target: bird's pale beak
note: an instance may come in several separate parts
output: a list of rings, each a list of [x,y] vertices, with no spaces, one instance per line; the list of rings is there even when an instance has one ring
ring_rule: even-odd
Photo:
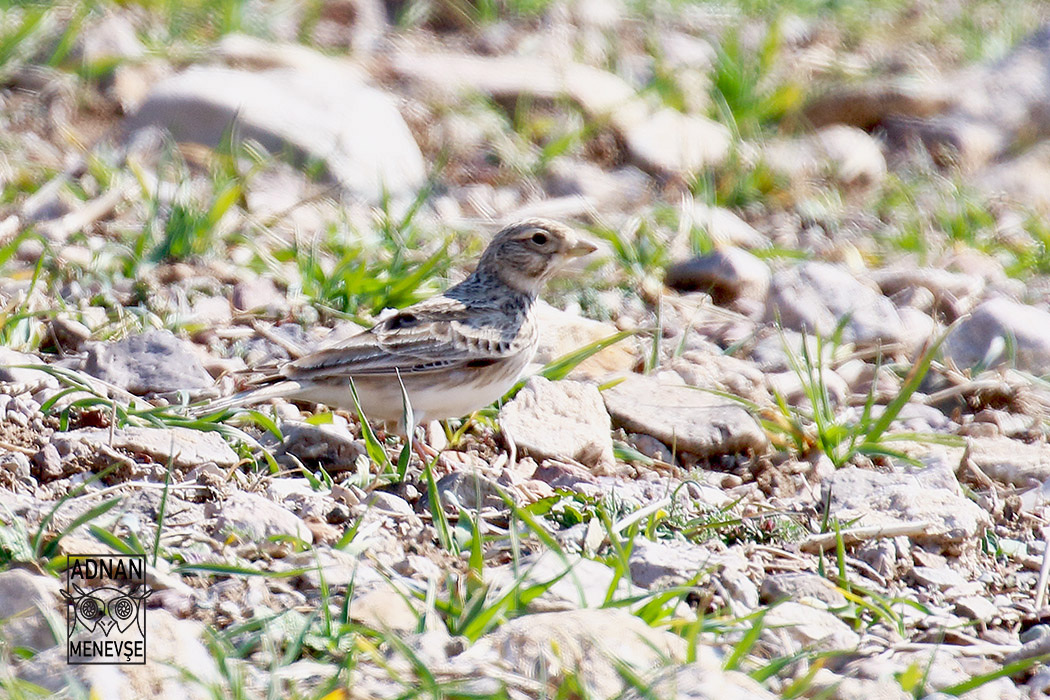
[[[597,246],[589,241],[580,239],[567,251],[568,256],[573,258],[582,257],[594,252],[597,250]]]

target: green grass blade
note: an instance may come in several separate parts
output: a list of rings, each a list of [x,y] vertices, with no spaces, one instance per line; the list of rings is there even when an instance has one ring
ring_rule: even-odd
[[[381,472],[388,473],[393,470],[390,460],[378,439],[371,428],[361,406],[354,382],[351,376],[348,381],[353,401],[360,423],[363,438],[366,444],[366,450],[368,455],[376,465],[380,467]]]
[[[759,611],[752,616],[753,622],[751,627],[739,642],[735,644],[730,654],[723,663],[723,669],[728,671],[733,670],[738,670],[741,663],[757,642],[764,628],[764,618],[769,609],[767,608]]]
[[[37,557],[50,558],[55,555],[58,545],[62,538],[82,525],[104,514],[119,505],[122,499],[118,497],[114,497],[88,510],[76,518],[65,528],[59,532],[57,536],[44,543],[42,539],[38,540],[35,552]]]
[[[930,345],[913,366],[899,394],[891,401],[867,434],[865,438],[865,444],[877,443],[920,385],[928,372],[936,354],[949,335],[963,319],[959,319],[949,326],[939,338]]]

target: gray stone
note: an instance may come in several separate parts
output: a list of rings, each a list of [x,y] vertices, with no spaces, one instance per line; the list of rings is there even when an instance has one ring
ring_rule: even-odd
[[[403,633],[416,631],[420,620],[420,612],[413,608],[411,594],[397,589],[390,583],[381,584],[361,591],[354,582],[355,593],[349,608],[349,618],[375,629],[394,630]]]
[[[1045,110],[1050,82],[1050,27],[1044,24],[1002,58],[960,70],[941,79],[942,86],[929,88],[934,94],[947,94],[948,100],[939,116],[923,119],[884,119],[882,125],[894,145],[906,146],[912,141],[920,139],[935,156],[970,169],[975,169],[1010,151],[1019,141],[1029,143],[1045,138],[1050,131],[1050,123]]]
[[[21,452],[0,452],[0,485],[16,488],[20,483],[32,487],[35,483],[31,475],[31,464],[29,458]]]
[[[472,510],[477,510],[483,507],[489,507],[501,509],[506,508],[506,503],[500,494],[506,494],[512,501],[516,500],[514,493],[511,489],[502,486],[491,478],[475,470],[467,471],[457,470],[439,479],[436,485],[444,505],[454,513],[457,506]]]
[[[170,460],[176,468],[193,468],[209,461],[225,469],[234,466],[241,460],[217,432],[195,430],[181,427],[162,428],[129,427],[112,431],[100,428],[84,428],[63,433],[57,432],[52,435],[51,442],[62,456],[96,451],[102,445],[136,455],[144,455],[158,463],[166,465]],[[108,461],[107,457],[99,456],[103,460]]]
[[[913,474],[894,473],[886,474],[851,467],[839,470],[822,484],[822,500],[830,499],[831,515],[856,527],[891,525],[903,522],[929,522],[924,534],[913,536],[917,541],[926,540],[941,543],[974,543],[978,535],[992,523],[988,513],[961,494],[952,474],[931,467]]]
[[[45,372],[19,366],[25,365],[42,365],[46,364],[36,356],[18,352],[4,347],[0,347],[0,384],[12,384],[22,387],[37,389],[42,387],[57,388],[59,384],[58,380]]]
[[[552,382],[539,376],[531,378],[513,399],[500,410],[500,425],[521,451],[539,460],[549,458],[574,460],[589,467],[611,468],[614,462],[610,419],[599,391],[593,384],[571,381]]]
[[[925,678],[926,698],[951,697],[933,692],[968,680],[975,676],[998,670],[1001,666],[1000,662],[986,657],[968,657],[954,652],[949,645],[930,645],[934,647],[912,651],[892,651],[851,661],[839,670],[843,675],[868,679],[891,679],[910,668],[924,668]],[[970,700],[1020,700],[1023,696],[1010,678],[998,678],[968,692],[963,696]],[[1007,653],[1005,662],[1009,664],[1011,655]]]
[[[916,583],[931,589],[938,589],[942,590],[964,585],[969,583],[961,574],[946,566],[935,567],[927,566],[914,566],[911,575]]]
[[[387,491],[374,491],[368,500],[367,504],[381,513],[398,518],[412,518],[414,515],[411,505],[403,498]]]
[[[64,616],[57,615],[56,606],[60,588],[58,580],[47,576],[36,576],[22,569],[15,568],[0,572],[0,632],[8,646],[19,646],[39,651],[51,648],[61,640],[55,638],[55,632],[62,634],[65,629]]]
[[[955,327],[943,345],[944,355],[963,369],[982,364],[990,366],[1011,361],[1016,368],[1040,376],[1050,374],[1050,312],[1001,297],[988,300],[977,307],[971,316]]]
[[[89,343],[83,371],[135,394],[142,395],[209,388],[213,385],[213,380],[203,367],[198,357],[189,344],[165,330],[155,330],[118,341]]]
[[[736,396],[762,404],[771,399],[767,389],[767,376],[751,362],[723,354],[718,349],[705,349],[703,350],[687,350],[678,357],[670,359],[669,368],[677,374],[690,386],[706,389],[727,392]]]
[[[983,473],[998,481],[1020,487],[1028,487],[1034,484],[1041,484],[1050,478],[1050,445],[1043,443],[1027,443],[1005,437],[983,437],[969,440],[966,458]]]
[[[50,320],[49,325],[49,331],[54,341],[62,351],[68,352],[78,350],[84,342],[90,340],[92,333],[90,329],[82,323],[73,319],[59,316]]]
[[[887,165],[879,142],[866,132],[849,126],[837,125],[824,128],[811,135],[798,139],[785,139],[772,141],[762,148],[763,161],[775,170],[796,181],[808,180],[818,176],[830,178],[846,187],[870,188],[879,185],[886,176]]]
[[[636,203],[644,201],[651,195],[654,188],[651,178],[644,172],[633,166],[627,166],[608,171],[586,160],[564,157],[553,160],[548,167],[547,182],[547,192],[554,197],[576,196],[584,197],[594,206],[600,209],[621,209],[628,203]]]
[[[850,395],[849,387],[844,379],[835,372],[829,368],[820,373],[814,371],[809,383],[794,370],[766,374],[766,381],[771,391],[778,393],[791,405],[809,404],[807,393],[809,386],[819,386],[822,380],[825,390],[832,405],[844,405],[846,400]]]
[[[326,469],[331,472],[348,471],[356,469],[356,463],[359,457],[366,455],[367,449],[363,440],[356,438],[345,423],[334,423],[316,425],[300,422],[284,422],[281,426],[284,438],[275,455],[279,458],[284,455],[293,455],[302,462],[317,461],[323,463]]]
[[[552,460],[545,460],[542,465],[538,466],[532,474],[531,479],[543,482],[554,488],[564,488],[581,492],[597,483],[597,479],[590,471],[579,465]]]
[[[534,362],[542,365],[597,341],[603,340],[619,332],[618,328],[612,324],[590,319],[555,308],[541,300],[536,305],[537,322],[540,328],[540,338]],[[578,365],[569,375],[569,379],[593,379],[604,382],[609,376],[629,372],[637,361],[634,338],[628,337],[591,356]]]
[[[782,649],[780,653],[796,653],[802,649],[817,649],[843,651],[856,648],[860,640],[859,636],[834,614],[822,609],[796,602],[789,601],[771,607],[763,620],[766,627],[781,630],[784,639],[788,641],[788,649]]]
[[[683,113],[669,107],[653,107],[638,95],[634,87],[614,73],[580,63],[520,56],[483,57],[463,54],[402,51],[392,56],[391,67],[398,75],[450,92],[478,92],[512,99],[522,95],[551,99],[572,99],[589,118],[604,121],[621,137],[627,152],[639,167],[655,174],[687,175],[725,160],[730,150],[730,134],[726,127],[703,116]]]
[[[267,277],[257,277],[249,280],[238,282],[234,287],[232,298],[234,308],[241,311],[263,311],[274,316],[288,310],[289,304],[285,296],[280,292],[271,278]]]
[[[702,546],[680,541],[655,541],[642,537],[637,537],[630,555],[629,564],[632,582],[644,588],[648,588],[658,581],[671,579],[681,583],[690,579],[709,567],[715,567],[721,559]]]
[[[519,581],[523,589],[533,585],[555,582],[538,597],[530,601],[529,610],[541,612],[601,607],[615,581],[614,598],[621,600],[638,596],[640,600],[645,591],[640,587],[629,583],[627,579],[600,562],[571,555],[561,555],[551,550],[547,550],[537,556],[524,557],[518,564],[508,564],[490,568],[486,573],[486,582],[491,584],[494,590],[505,589]]]
[[[893,297],[912,289],[926,289],[932,294],[935,308],[940,312],[950,314],[951,321],[960,313],[972,308],[980,294],[985,290],[986,282],[982,277],[938,268],[902,266],[894,266],[878,270],[873,270],[871,274],[873,280],[885,295]]]
[[[737,671],[724,671],[718,668],[712,668],[709,663],[697,662],[691,664],[669,668],[660,672],[651,680],[647,681],[644,693],[639,689],[631,688],[622,697],[626,700],[640,700],[644,698],[674,698],[678,700],[775,700],[777,696],[767,690],[745,673]]]
[[[124,14],[108,13],[100,21],[87,23],[77,34],[77,39],[71,54],[89,66],[95,66],[107,62],[116,62],[122,60],[142,58],[146,52],[144,45],[139,41],[134,27]]]
[[[766,320],[772,322],[778,319],[787,328],[830,336],[843,316],[850,316],[843,333],[844,341],[865,345],[906,341],[908,335],[897,311],[891,301],[857,279],[856,275],[844,267],[827,263],[809,261],[774,274],[766,311]]]
[[[754,418],[739,404],[682,384],[675,374],[671,380],[665,373],[658,376],[630,375],[622,382],[602,393],[613,422],[629,431],[650,435],[666,444],[677,453],[685,452],[704,458],[727,454],[756,453],[764,451],[769,439]]]
[[[642,119],[626,106],[613,113],[612,118],[618,123],[625,142],[631,154],[642,168],[658,174],[688,175],[723,161],[729,150],[728,132],[723,125],[701,116],[685,114],[671,108],[662,108]]]
[[[999,608],[990,600],[986,597],[979,595],[962,597],[955,601],[955,611],[958,615],[972,619],[987,622],[992,620],[999,612]]]
[[[1030,149],[1019,156],[997,164],[985,170],[977,180],[977,185],[997,199],[1002,198],[1038,209],[1045,214],[1050,210],[1050,143],[1044,142]]]
[[[687,217],[682,223],[693,228],[697,228],[706,233],[713,243],[720,246],[731,246],[749,249],[757,249],[769,246],[769,240],[736,214],[727,209],[695,201],[692,206],[682,212],[682,217]]]
[[[727,305],[741,298],[764,301],[770,285],[771,274],[767,265],[752,254],[737,248],[722,248],[705,255],[675,264],[668,268],[664,281],[669,287],[681,291],[703,291],[709,293],[716,304]]]
[[[785,600],[793,600],[799,602],[803,600],[812,601],[818,601],[832,608],[845,606],[848,602],[835,585],[823,577],[809,572],[783,572],[769,575],[763,580],[760,593],[762,601],[766,603],[775,603]]]
[[[636,433],[632,433],[628,435],[630,445],[646,456],[669,464],[674,462],[674,456],[668,447],[658,440],[650,436]]]
[[[225,501],[217,501],[207,504],[206,511],[207,516],[215,518],[215,531],[222,537],[233,536],[242,541],[262,545],[267,538],[283,536],[294,536],[308,543],[313,543],[313,535],[305,522],[281,506],[262,496],[250,492],[235,491]]]
[[[39,477],[41,481],[46,482],[61,478],[67,475],[63,467],[61,456],[54,444],[49,442],[44,445],[37,453],[33,455],[33,462],[34,470]]]
[[[654,667],[666,665],[668,659],[685,659],[685,642],[681,637],[649,626],[638,617],[620,609],[581,609],[521,616],[504,623],[482,638],[456,659],[462,662],[472,660],[494,662],[513,672],[529,677],[547,679],[551,689],[556,688],[568,671],[574,674],[586,697],[605,698],[615,697],[629,687],[619,669],[622,664],[637,674],[644,674]]]
[[[823,670],[814,677],[812,688],[831,693],[835,700],[914,700],[914,695],[905,691],[897,680],[892,676],[875,680],[845,677]],[[927,695],[925,700],[934,700],[934,696]]]
[[[418,147],[390,96],[365,84],[360,74],[343,63],[317,55],[298,69],[286,68],[253,72],[210,66],[197,66],[157,83],[142,106],[123,125],[127,135],[148,126],[160,126],[169,130],[177,141],[218,146],[233,123],[240,138],[255,140],[274,154],[288,147],[302,159],[317,159],[325,164],[329,176],[349,192],[367,201],[378,202],[386,193],[398,200],[411,197],[425,181],[425,166]]]
[[[749,611],[759,607],[759,591],[750,578],[747,560],[736,550],[713,552],[702,546],[680,541],[655,541],[642,537],[635,539],[629,562],[632,580],[636,584],[645,588],[683,584],[696,578],[698,574],[708,573],[719,581],[732,600],[728,601]]]

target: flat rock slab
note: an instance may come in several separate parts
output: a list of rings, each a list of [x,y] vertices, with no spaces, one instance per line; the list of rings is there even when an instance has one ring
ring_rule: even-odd
[[[241,460],[218,433],[178,427],[168,429],[162,428],[131,427],[112,431],[101,428],[85,428],[63,433],[58,431],[52,435],[51,442],[62,456],[86,450],[96,450],[103,445],[136,455],[145,455],[159,463],[165,464],[171,459],[174,466],[188,469],[210,462],[222,468],[233,467]]]
[[[535,306],[540,333],[539,345],[533,361],[542,365],[568,354],[597,341],[603,340],[618,333],[619,329],[614,325],[590,319],[555,308],[540,299]],[[575,367],[568,377],[574,379],[592,378],[599,381],[609,376],[629,372],[637,361],[635,338],[628,337],[592,355]]]
[[[22,367],[29,365],[35,365],[44,366],[44,362],[35,356],[0,347],[0,384],[12,384],[29,387],[58,387],[59,383],[57,379],[46,372]]]
[[[769,575],[763,580],[760,593],[762,601],[768,603],[776,603],[786,600],[802,601],[801,600],[817,601],[831,608],[846,606],[847,601],[838,588],[824,577],[811,572],[800,571],[796,572],[782,572]]]
[[[887,164],[878,140],[863,130],[843,125],[834,125],[819,130],[814,134],[800,138],[772,140],[762,147],[763,160],[774,170],[795,181],[827,176],[832,178],[845,187],[875,187],[884,180],[887,172]]]
[[[704,458],[727,454],[763,452],[768,443],[768,438],[756,420],[737,403],[675,381],[664,374],[658,376],[633,374],[603,393],[606,406],[615,424],[629,431],[652,436],[679,452],[685,452]]]
[[[719,562],[710,550],[700,545],[682,541],[649,540],[639,537],[634,543],[629,560],[631,578],[634,583],[644,588],[648,588],[661,579],[672,578],[684,583],[704,570],[718,567]]]
[[[854,273],[842,266],[820,262],[805,262],[774,274],[766,309],[766,320],[770,322],[779,321],[787,328],[830,337],[842,317],[849,315],[843,334],[844,341],[861,344],[904,342],[910,337],[893,303],[871,286],[858,281]]]
[[[307,69],[279,69],[255,72],[212,66],[194,67],[157,83],[139,110],[125,121],[124,130],[129,134],[149,125],[166,128],[177,141],[217,147],[235,123],[238,138],[256,140],[272,153],[280,153],[287,147],[303,160],[316,159],[325,164],[330,177],[355,196],[378,203],[385,194],[398,198],[410,196],[425,182],[425,167],[420,150],[390,96],[363,83],[359,72],[318,54]]]
[[[709,293],[716,304],[727,305],[740,298],[764,301],[770,285],[771,274],[766,263],[745,250],[730,247],[715,250],[708,254],[676,263],[668,268],[665,278],[665,285],[680,291],[703,291]]]
[[[1043,443],[1028,444],[1005,437],[972,438],[968,444],[969,448],[967,456],[971,463],[992,479],[1019,487],[1027,487],[1045,482],[1050,476],[1050,445]]]
[[[486,580],[495,589],[505,589],[519,581],[523,589],[529,586],[555,582],[538,597],[530,601],[529,609],[538,612],[545,612],[600,607],[604,604],[610,588],[615,588],[614,596],[621,600],[638,595],[639,601],[646,591],[630,582],[624,577],[619,577],[611,568],[600,562],[573,555],[561,556],[550,549],[539,555],[522,559],[518,565],[509,564],[493,567],[487,571]]]
[[[684,639],[669,632],[651,627],[638,617],[620,609],[582,609],[526,615],[506,622],[480,640],[456,660],[496,660],[505,668],[528,677],[550,679],[556,683],[571,671],[583,687],[585,697],[617,697],[629,686],[619,669],[625,666],[638,674],[644,674],[669,659],[683,659],[686,651]]]
[[[1001,297],[983,302],[973,311],[972,315],[957,326],[944,342],[943,349],[946,358],[950,358],[961,368],[968,368],[980,364],[991,365],[1012,361],[1017,369],[1041,376],[1050,374],[1050,312]]]
[[[621,697],[625,700],[640,700],[644,698],[674,698],[678,700],[776,700],[777,696],[764,688],[756,681],[744,673],[737,671],[724,671],[719,668],[712,668],[709,663],[695,662],[694,663],[667,669],[661,672],[643,688],[631,688]]]
[[[831,650],[847,650],[856,648],[861,638],[847,625],[831,612],[797,602],[788,601],[770,608],[763,621],[766,629],[778,629],[797,646],[796,651],[802,648],[813,648]]]
[[[83,370],[89,374],[138,395],[204,389],[213,386],[213,380],[188,342],[178,338],[168,331],[152,331],[115,342],[89,343]]]
[[[51,648],[56,642],[49,622],[58,622],[59,618],[55,611],[60,586],[57,580],[47,576],[37,576],[21,569],[12,569],[0,573],[0,620],[4,620],[3,634],[6,642],[13,646],[20,646],[39,651]]]
[[[215,530],[221,537],[233,536],[244,542],[261,543],[270,537],[293,536],[303,540],[309,544],[313,542],[313,535],[305,522],[285,508],[260,495],[247,492],[235,492],[227,500],[209,503],[206,509],[207,516],[215,518]]]
[[[552,382],[539,376],[530,378],[525,387],[500,411],[500,424],[521,451],[538,459],[571,459],[590,467],[612,467],[614,463],[610,418],[596,385],[574,381]]]
[[[942,469],[929,468],[913,474],[897,473],[887,474],[854,468],[839,469],[822,484],[822,500],[830,499],[831,515],[841,522],[852,522],[851,527],[881,526],[894,525],[906,522],[928,522],[925,532],[913,538],[945,544],[971,542],[992,523],[988,513],[960,493],[957,484],[950,484],[954,477]]]
[[[391,55],[391,67],[399,75],[447,92],[478,92],[495,96],[514,98],[525,95],[548,99],[572,99],[590,117],[605,121],[621,136],[627,151],[640,168],[659,174],[688,174],[724,161],[730,151],[731,137],[726,127],[703,116],[688,114],[666,107],[654,109],[636,94],[635,89],[616,74],[584,64],[518,56],[483,57],[471,55],[433,52],[425,53],[401,51]]]

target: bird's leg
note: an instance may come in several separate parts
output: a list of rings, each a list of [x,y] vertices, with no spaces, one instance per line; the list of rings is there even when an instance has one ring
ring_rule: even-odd
[[[413,440],[413,450],[416,454],[423,462],[424,464],[428,464],[432,460],[440,455],[440,453],[432,447],[428,445],[422,440]]]
[[[419,457],[424,466],[430,465],[432,463],[442,471],[451,471],[446,462],[441,457],[441,452],[428,444],[425,438],[425,428],[419,431],[420,435],[412,441],[413,452]]]

